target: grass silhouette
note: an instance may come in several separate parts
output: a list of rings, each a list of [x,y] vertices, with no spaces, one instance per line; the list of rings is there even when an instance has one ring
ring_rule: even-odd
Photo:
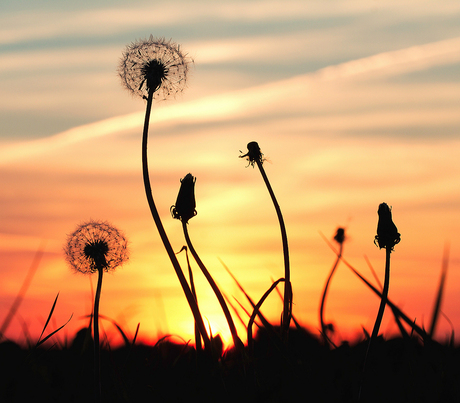
[[[112,319],[100,314],[100,319],[110,321],[123,337],[124,345],[114,348],[104,336],[100,351],[101,379],[101,400],[105,402],[160,401],[184,401],[192,399],[203,401],[265,401],[280,402],[294,400],[300,395],[313,401],[328,402],[358,402],[363,366],[370,339],[368,334],[352,342],[345,341],[334,347],[326,344],[321,334],[315,334],[299,324],[294,316],[287,343],[280,338],[281,328],[269,322],[262,314],[261,308],[265,295],[256,303],[232,273],[232,275],[253,308],[246,321],[250,330],[255,317],[261,319],[251,343],[244,346],[244,355],[231,348],[223,350],[218,334],[211,338],[213,353],[195,347],[189,342],[172,335],[165,335],[154,345],[146,345],[136,341],[139,324],[132,339],[127,336],[128,332]],[[452,343],[438,343],[388,298],[386,303],[396,317],[410,327],[412,335],[385,339],[379,335],[372,343],[372,359],[366,363],[366,392],[361,401],[384,402],[390,401],[407,402],[459,401],[460,389],[458,384],[460,349]],[[0,377],[0,401],[29,401],[40,398],[45,400],[82,402],[93,401],[93,340],[89,326],[80,330],[69,343],[60,341],[61,327],[25,347],[5,338],[0,345],[1,372]],[[382,299],[382,292],[345,260],[343,256],[329,243],[334,252],[371,292]],[[439,305],[447,268],[447,254],[443,257],[442,278],[436,297],[435,306]],[[43,330],[42,335],[50,322],[57,301],[56,297]],[[280,279],[274,282],[266,294],[275,290]],[[433,314],[431,325],[440,316]]]

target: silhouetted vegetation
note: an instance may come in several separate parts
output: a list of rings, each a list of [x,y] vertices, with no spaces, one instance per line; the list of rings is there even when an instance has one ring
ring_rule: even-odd
[[[165,338],[153,346],[139,344],[112,349],[106,347],[101,349],[102,402],[180,402],[184,401],[227,402],[281,402],[285,401],[356,402],[362,374],[362,365],[368,343],[367,339],[351,344],[345,343],[331,350],[320,339],[301,328],[290,328],[288,346],[264,329],[255,335],[253,355],[246,349],[243,355],[234,350],[219,351],[219,338],[214,344],[218,347],[210,354],[204,351],[196,352],[192,346]],[[373,360],[367,363],[363,402],[454,402],[460,400],[459,369],[460,350],[456,347],[432,342],[424,344],[417,338],[397,338],[385,340],[379,337],[373,346]],[[85,343],[86,329],[82,329],[68,347],[25,349],[8,340],[0,344],[1,375],[0,402],[46,401],[65,402],[93,402],[93,352],[91,343]]]
[[[191,61],[173,42],[152,38],[128,45],[118,71],[124,84],[130,91],[146,100],[146,111],[142,137],[142,168],[145,191],[151,214],[189,305],[195,328],[195,346],[188,342],[177,342],[174,336],[164,336],[154,346],[136,342],[139,326],[132,341],[128,338],[122,328],[112,320],[99,314],[99,302],[103,272],[113,269],[127,259],[126,240],[116,229],[103,222],[91,222],[80,226],[69,238],[65,249],[67,261],[75,270],[87,273],[98,273],[98,286],[89,325],[78,332],[70,343],[59,342],[59,332],[68,322],[50,333],[45,331],[52,317],[58,296],[55,300],[38,341],[34,342],[26,335],[28,346],[21,346],[5,338],[5,333],[23,298],[32,278],[41,255],[39,251],[20,290],[0,328],[0,402],[50,401],[55,402],[187,402],[282,402],[301,401],[324,402],[460,402],[460,349],[454,345],[454,338],[443,344],[432,338],[439,315],[448,264],[446,251],[441,278],[428,333],[389,299],[391,253],[401,238],[393,221],[391,208],[385,203],[379,205],[376,245],[386,251],[384,283],[375,286],[344,259],[345,230],[339,227],[334,238],[339,246],[338,251],[325,239],[336,255],[319,304],[319,334],[314,334],[299,324],[293,304],[295,284],[291,284],[288,241],[282,213],[263,166],[264,158],[257,142],[249,142],[246,157],[253,167],[257,165],[275,208],[280,227],[284,262],[284,276],[275,280],[262,296],[255,300],[245,292],[244,287],[222,262],[252,307],[241,315],[247,331],[247,345],[243,344],[237,332],[229,306],[235,310],[196,252],[188,232],[189,220],[197,214],[194,191],[196,178],[189,174],[183,177],[176,204],[170,208],[173,217],[181,220],[186,244],[188,281],[165,231],[153,198],[147,156],[147,144],[152,103],[156,96],[166,97],[183,90]],[[339,264],[345,265],[372,291],[380,297],[380,304],[371,336],[364,328],[362,338],[355,341],[334,341],[334,325],[325,322],[325,305],[328,288]],[[192,267],[188,258],[189,251],[218,299],[232,335],[234,346],[224,351],[221,336],[209,334],[203,321],[193,280]],[[106,340],[99,340],[99,319],[111,320],[122,336],[125,345],[115,348]],[[264,301],[275,289],[280,295],[280,324],[271,324],[262,313]],[[386,315],[393,315],[401,336],[385,339],[379,334],[380,325],[387,306]],[[277,288],[281,282],[284,286],[282,294]]]

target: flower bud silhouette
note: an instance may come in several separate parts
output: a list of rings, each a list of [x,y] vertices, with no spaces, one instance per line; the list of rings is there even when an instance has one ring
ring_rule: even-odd
[[[345,229],[340,227],[339,227],[336,232],[336,235],[334,236],[334,240],[340,244],[344,244],[343,243],[345,240]]]
[[[196,179],[192,174],[188,173],[184,178],[180,180],[181,184],[179,192],[177,197],[176,204],[171,207],[171,213],[174,219],[178,219],[186,223],[197,214],[195,209],[196,205],[194,192]]]
[[[393,251],[394,246],[400,242],[400,235],[392,219],[392,215],[390,207],[385,203],[381,203],[378,208],[378,215],[379,217],[377,229],[377,234],[375,237],[374,243],[379,246],[380,249],[384,248],[388,248]]]
[[[154,91],[153,98],[161,97],[165,99],[170,96],[182,92],[186,85],[187,78],[189,67],[194,61],[180,50],[180,46],[170,40],[168,41],[163,38],[155,38],[151,34],[150,39],[138,40],[127,46],[119,65],[118,72],[124,86],[135,95],[140,96],[147,100],[150,90]]]

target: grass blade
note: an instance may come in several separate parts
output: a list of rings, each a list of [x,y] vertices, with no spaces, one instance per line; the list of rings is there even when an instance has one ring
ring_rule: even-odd
[[[47,320],[43,328],[40,336],[37,343],[37,347],[48,325],[54,311],[57,301],[59,295],[59,291],[55,299],[50,312],[48,316]]]
[[[449,253],[449,246],[450,245],[446,244],[444,250],[442,263],[441,276],[437,296],[434,307],[433,312],[431,324],[429,332],[429,336],[433,337],[435,331],[438,318],[442,302],[442,299],[445,286],[445,282],[447,274],[448,267]]]
[[[15,315],[28,289],[38,267],[43,255],[44,251],[44,245],[42,244],[37,251],[29,268],[28,272],[14,301],[9,311],[0,328],[0,340],[2,339],[11,321]]]
[[[219,258],[219,260],[228,273],[232,278],[245,296],[251,305],[253,309],[254,309],[256,305],[253,301],[252,299],[246,292],[242,286],[223,261]],[[260,311],[257,314],[262,323],[265,328],[270,329],[273,327]],[[238,302],[243,309],[242,305]]]
[[[73,316],[73,314],[72,314],[68,321],[63,325],[54,331],[52,332],[42,340],[39,340],[37,343],[36,347],[40,346],[42,344],[48,340],[51,337],[58,332],[63,328],[69,323]]]

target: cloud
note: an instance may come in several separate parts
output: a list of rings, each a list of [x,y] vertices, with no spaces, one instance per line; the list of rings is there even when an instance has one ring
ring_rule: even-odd
[[[132,113],[134,114],[124,115],[72,128],[63,132],[44,138],[16,143],[4,144],[0,152],[0,165],[2,165],[18,161],[22,159],[41,154],[45,152],[49,153],[65,146],[67,147],[83,141],[109,135],[138,127],[142,121],[143,113]]]
[[[426,16],[433,18],[437,16],[450,17],[460,12],[460,7],[456,1],[451,0],[435,3],[413,0],[401,2],[392,1],[376,4],[365,0],[343,1],[335,1],[332,8],[329,2],[296,0],[281,1],[277,0],[259,0],[255,1],[233,1],[224,3],[212,1],[194,2],[193,7],[186,1],[165,2],[161,4],[132,3],[127,7],[112,6],[108,7],[103,3],[91,9],[61,11],[36,9],[30,4],[27,11],[9,12],[0,17],[0,44],[6,45],[53,38],[74,37],[108,37],[117,33],[156,27],[162,28],[206,21],[265,23],[285,21],[311,20],[368,15],[378,16],[388,20],[394,20],[406,15],[414,19]]]
[[[346,62],[339,65],[326,67],[321,69],[317,72],[324,80],[330,80],[347,77],[383,74],[387,74],[394,75],[428,68],[433,66],[456,63],[460,62],[460,37],[449,39],[418,46],[414,46],[394,51],[380,53],[372,56]]]
[[[306,116],[305,102],[310,102],[324,93],[331,92],[326,105],[330,112],[335,98],[340,97],[340,92],[336,92],[336,87],[330,88],[327,83],[333,81],[377,78],[406,73],[438,65],[460,62],[460,38],[451,39],[379,54],[320,69],[315,72],[245,89],[227,92],[177,104],[171,103],[158,104],[162,112],[152,116],[152,122],[165,126],[181,124],[198,124],[254,118],[258,116],[287,116],[295,111],[298,116]],[[39,153],[52,150],[84,140],[140,128],[143,122],[143,111],[107,119],[73,128],[47,138],[12,144],[5,144],[0,151],[0,164],[6,164]],[[390,113],[391,120],[386,110],[352,116],[338,116],[332,120],[308,116],[310,130],[323,128],[347,130],[347,128],[370,128],[380,124],[387,128],[399,123],[405,126],[431,124],[441,121],[445,124],[458,125],[458,108],[443,105],[440,111],[435,107],[420,114],[420,107],[416,110],[405,108]],[[349,93],[359,105],[359,96],[369,103],[369,91],[364,96],[360,95],[361,88],[356,88]],[[413,96],[424,89],[419,85],[419,89],[413,88],[404,97]],[[386,91],[384,86],[377,87],[380,91],[372,96],[381,97]],[[392,88],[393,94],[385,94],[389,97],[395,95]],[[425,94],[426,98],[430,99],[430,94]],[[322,101],[317,100],[317,107]],[[295,119],[290,117],[295,124]]]

